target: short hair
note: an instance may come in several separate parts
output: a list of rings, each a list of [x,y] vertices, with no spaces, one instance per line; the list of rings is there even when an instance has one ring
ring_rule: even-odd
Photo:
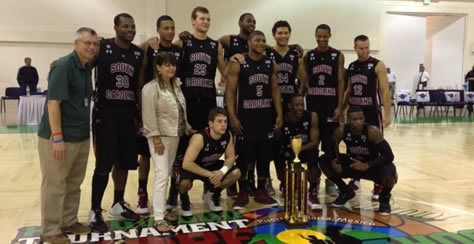
[[[173,21],[174,23],[174,20],[172,19],[173,18],[167,15],[164,15],[160,16],[157,20],[156,25],[158,29],[160,26],[162,21]]]
[[[122,17],[124,18],[128,18],[133,19],[133,18],[130,14],[126,13],[121,13],[117,15],[114,18],[114,24],[115,26],[119,26],[120,22],[120,18]]]
[[[194,8],[191,15],[191,17],[194,21],[197,17],[197,12],[200,12],[205,14],[209,14],[209,10],[206,7],[198,6]]]
[[[157,65],[170,64],[175,66],[177,65],[177,61],[175,55],[171,52],[159,52],[155,58],[154,61],[155,66]]]
[[[289,103],[291,103],[295,100],[293,99],[299,98],[303,98],[304,100],[304,96],[302,94],[296,93],[294,94],[292,94],[289,100]]]
[[[247,13],[242,14],[239,18],[239,23],[243,22],[246,16],[253,16],[253,14],[251,13],[245,12]]]
[[[209,112],[208,117],[208,121],[213,122],[215,118],[219,115],[222,115],[228,117],[228,113],[227,110],[221,107],[213,107]]]
[[[363,112],[363,109],[359,106],[350,106],[347,112],[348,117],[351,113],[359,112]]]
[[[326,30],[330,33],[329,34],[331,33],[331,29],[329,25],[325,24],[321,24],[317,26],[315,30],[316,31],[320,29],[322,30]]]
[[[290,33],[291,33],[291,27],[287,21],[285,20],[280,20],[276,22],[275,22],[272,28],[272,33],[275,34],[277,29],[278,28],[283,27],[287,27]]]
[[[97,36],[97,34],[95,30],[91,28],[87,27],[82,27],[80,28],[76,31],[74,40],[79,40],[77,39],[81,38],[83,33],[88,33],[93,36]]]
[[[355,37],[354,40],[354,44],[358,41],[366,41],[370,39],[365,35],[359,35]]]
[[[29,57],[25,57],[24,60],[25,62],[28,58],[30,60],[32,59]]]
[[[248,39],[249,40],[253,39],[253,37],[257,36],[261,36],[265,37],[264,33],[263,32],[258,30],[255,30],[253,31],[249,34]]]

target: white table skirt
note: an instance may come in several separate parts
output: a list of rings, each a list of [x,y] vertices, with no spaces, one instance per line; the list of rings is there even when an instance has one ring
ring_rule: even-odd
[[[17,120],[18,125],[39,125],[44,112],[44,108],[46,99],[46,96],[38,95],[28,96],[20,96]]]

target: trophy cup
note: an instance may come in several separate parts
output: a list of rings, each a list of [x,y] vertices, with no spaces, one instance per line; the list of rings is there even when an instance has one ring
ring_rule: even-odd
[[[302,138],[293,138],[291,141],[291,147],[295,157],[291,162],[291,160],[286,163],[285,174],[285,212],[284,218],[288,225],[303,225],[308,222],[307,211],[307,186],[308,172],[298,157],[302,146]]]

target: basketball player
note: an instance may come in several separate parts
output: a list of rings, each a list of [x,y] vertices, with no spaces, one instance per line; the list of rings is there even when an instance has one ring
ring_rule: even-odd
[[[331,37],[331,28],[325,24],[321,24],[316,27],[315,36],[317,44],[316,48],[307,52],[303,59],[303,65],[301,75],[302,86],[301,84],[302,94],[306,94],[306,101],[307,109],[317,113],[319,121],[319,127],[321,142],[321,150],[325,152],[333,145],[332,134],[337,127],[342,114],[341,110],[344,94],[344,55],[338,50],[329,46],[329,40]],[[331,182],[326,181],[326,192],[332,195],[337,195],[337,191]]]
[[[308,199],[311,204],[311,209],[321,209],[321,205],[319,201],[317,189],[321,172],[318,167],[318,151],[317,146],[319,141],[318,118],[316,113],[304,109],[304,96],[295,94],[290,98],[288,103],[289,111],[285,114],[282,132],[283,132],[283,155],[286,160],[293,160],[295,157],[291,148],[291,138],[302,138],[302,145],[299,157],[303,163],[307,163],[309,171],[308,180],[310,184]],[[282,182],[285,182],[283,174],[282,178]]]
[[[390,201],[391,191],[397,181],[397,174],[395,165],[393,163],[394,156],[390,146],[384,138],[380,129],[365,122],[364,112],[362,108],[355,106],[351,106],[348,111],[348,115],[349,123],[338,127],[334,133],[335,147],[326,154],[321,157],[320,167],[329,179],[337,185],[340,191],[339,195],[332,204],[332,206],[339,207],[343,206],[346,202],[354,197],[355,193],[349,186],[345,184],[342,178],[361,178],[373,181],[383,186],[383,190],[380,194],[379,200],[379,214],[384,215],[389,215],[391,211]],[[347,149],[345,154],[339,154],[339,144],[343,140]]]
[[[206,36],[210,26],[210,15],[208,9],[204,7],[197,7],[193,9],[191,16],[194,31],[191,38],[185,41],[179,40],[174,43],[183,48],[183,54],[181,75],[181,79],[183,83],[182,88],[186,99],[188,115],[188,119],[193,129],[200,130],[208,126],[207,116],[211,108],[216,107],[216,91],[214,81],[217,67],[223,75],[225,68],[224,53],[220,43]]]
[[[288,105],[292,96],[299,91],[296,82],[298,67],[302,60],[299,56],[298,52],[294,49],[290,49],[289,45],[288,45],[291,34],[291,27],[288,22],[284,20],[275,22],[272,28],[273,37],[274,37],[276,45],[273,47],[266,50],[266,56],[276,63],[278,85],[279,85],[282,101],[282,110],[285,115],[288,110]],[[274,143],[275,143],[274,154],[274,161],[278,179],[280,180],[280,191],[284,183],[283,175],[285,166],[280,149],[284,143],[281,137],[276,137]],[[270,180],[267,183],[267,189],[271,196],[275,194]],[[249,176],[250,179],[254,178]]]
[[[254,30],[256,25],[256,21],[254,17],[251,13],[243,13],[239,18],[239,23],[240,30],[238,35],[227,35],[223,36],[218,40],[222,46],[225,51],[225,58],[227,62],[233,55],[238,53],[241,54],[248,52],[248,44],[247,46],[248,35]]]
[[[391,121],[391,101],[388,86],[388,82],[386,72],[386,68],[383,62],[370,56],[370,42],[368,37],[364,35],[359,35],[354,40],[354,48],[357,54],[358,59],[349,65],[348,70],[349,85],[345,95],[344,107],[351,106],[360,106],[363,110],[366,122],[377,127],[382,130],[390,125]],[[380,106],[384,106],[383,112],[384,116],[381,113]]]
[[[104,192],[106,188],[111,170],[115,188],[113,205],[109,212],[112,217],[134,221],[141,219],[138,215],[127,207],[123,197],[128,174],[128,170],[137,169],[137,161],[136,140],[138,129],[137,123],[139,118],[137,107],[138,79],[143,57],[143,51],[132,43],[136,33],[134,18],[126,13],[121,13],[114,18],[114,27],[116,34],[115,38],[105,39],[101,41],[99,53],[96,62],[97,75],[95,101],[93,112],[93,130],[96,164],[92,181],[92,203],[89,220],[92,230],[98,232],[105,232],[109,229],[103,220],[101,204]]]
[[[202,181],[206,186],[207,191],[203,196],[211,211],[216,212],[222,211],[220,200],[221,191],[233,184],[240,178],[240,170],[234,164],[236,158],[234,150],[233,139],[231,133],[227,130],[228,120],[227,111],[221,107],[212,108],[209,114],[209,126],[191,137],[190,141],[183,160],[183,169],[180,175],[179,191],[186,194],[192,187],[193,180],[198,179]],[[220,159],[224,153],[225,161]]]
[[[275,63],[265,56],[265,52],[266,42],[264,34],[260,31],[253,31],[249,36],[248,44],[249,48],[249,52],[243,56],[246,58],[244,63],[231,62],[229,67],[228,80],[225,96],[227,106],[229,113],[229,118],[231,129],[239,137],[237,148],[240,159],[238,163],[242,176],[239,182],[240,189],[238,197],[234,201],[234,209],[241,209],[249,203],[247,181],[247,167],[248,163],[257,161],[257,171],[258,175],[257,192],[254,199],[257,203],[272,205],[276,205],[276,200],[270,197],[265,187],[266,181],[270,177],[269,164],[272,158],[272,146],[273,131],[280,128],[282,123],[282,117],[281,98],[276,75]]]
[[[357,54],[358,59],[350,64],[348,68],[348,72],[349,84],[345,94],[344,103],[344,108],[348,105],[355,106],[359,106],[363,109],[365,120],[368,124],[373,125],[381,129],[388,127],[391,122],[391,100],[389,90],[388,81],[386,73],[386,68],[383,62],[370,56],[370,42],[368,37],[364,35],[359,35],[354,40],[354,48]],[[350,183],[352,188],[358,192],[360,188],[360,184],[357,178]],[[379,186],[375,185],[373,191],[373,199],[376,200],[381,190]],[[380,105],[384,105],[383,109],[384,115],[383,117],[380,110]],[[380,95],[383,103],[381,104]]]
[[[238,35],[227,35],[223,36],[218,40],[222,46],[224,50],[224,57],[227,63],[227,64],[232,56],[236,54],[243,54],[248,52],[248,43],[247,45],[248,35],[255,29],[256,21],[252,13],[243,13],[239,18],[238,22],[240,30]],[[237,196],[237,189],[235,184],[227,188],[227,196],[232,197],[232,198]],[[249,183],[250,192],[254,194],[256,190],[254,181],[253,183]],[[225,81],[224,77],[221,77],[221,81],[219,84],[219,86],[225,87]],[[255,177],[251,177],[252,179]]]
[[[174,54],[177,62],[177,67],[176,71],[179,77],[179,71],[181,67],[180,63],[182,58],[182,48],[172,44],[175,34],[175,24],[173,19],[167,15],[162,15],[157,20],[156,24],[159,37],[155,37],[157,45],[150,45],[148,41],[140,45],[145,54],[143,61],[142,67],[143,80],[145,84],[154,78],[154,66],[153,61],[159,52],[170,52]],[[150,154],[147,139],[143,136],[139,136],[138,140],[139,166],[139,180],[138,195],[137,214],[149,214],[148,201],[147,185],[150,166]],[[176,177],[172,177],[170,187],[168,201],[169,208],[174,208],[177,204],[177,192]],[[187,141],[187,136],[184,136],[180,141],[180,146],[178,147],[177,158],[183,155]]]

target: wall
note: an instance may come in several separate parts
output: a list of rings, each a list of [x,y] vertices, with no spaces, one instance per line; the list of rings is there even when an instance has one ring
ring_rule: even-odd
[[[54,0],[34,0],[16,1],[0,0],[0,44],[0,52],[2,56],[0,62],[0,92],[3,96],[4,87],[17,86],[16,75],[18,68],[24,64],[24,57],[28,56],[32,58],[32,65],[38,69],[40,79],[39,86],[43,89],[47,88],[46,78],[51,61],[63,56],[73,49],[72,42],[75,30],[82,26],[89,26],[93,28],[101,35],[105,37],[113,37],[113,19],[116,14],[122,12],[127,12],[134,16],[139,34],[136,39],[144,40],[145,12],[146,6],[145,1],[105,0],[98,1],[94,0],[70,0],[66,1]]]
[[[396,90],[403,89],[413,89],[413,83],[414,77],[418,72],[418,64],[424,62],[426,27],[427,21],[425,17],[408,15],[394,14],[388,14],[386,17],[385,32],[384,30],[385,40],[383,48],[384,50],[384,62],[395,74],[397,78]]]
[[[431,78],[430,87],[435,88],[461,88],[464,82],[463,61],[463,52],[465,20],[465,16],[429,16],[427,19],[427,42],[431,42],[432,48],[425,53],[427,58],[425,59],[430,62]]]
[[[436,66],[440,68],[448,66],[453,67],[453,69],[446,72],[457,76],[447,80],[440,77],[433,77],[434,76],[443,75],[434,70],[429,70],[433,79],[443,79],[445,82],[437,81],[434,86],[448,87],[447,86],[455,87],[456,85],[460,86],[462,81],[457,78],[469,71],[474,63],[474,1],[442,1],[444,0],[434,1],[428,5],[423,5],[422,2],[406,1],[395,0],[389,1],[381,1],[382,9],[381,28],[383,29],[385,26],[388,14],[386,13],[400,13],[424,16],[459,16],[465,16],[464,28],[459,27],[463,24],[457,23],[455,28],[460,32],[464,31],[464,37],[458,37],[456,46],[451,46],[451,51],[454,51],[455,53],[462,52],[462,62],[457,62],[456,67],[451,66],[452,59],[436,59],[441,62]],[[438,50],[439,45],[435,47],[435,43],[428,42],[424,44],[431,45]],[[385,56],[384,52],[388,50],[381,49],[381,56]],[[433,58],[428,61],[429,66],[432,66]],[[450,32],[449,28],[446,32]],[[459,33],[454,33],[458,36]],[[427,67],[431,69],[434,67]],[[447,81],[451,83],[446,83]]]
[[[342,50],[346,56],[346,66],[357,57],[352,50],[354,36],[363,33],[371,38],[372,55],[383,60],[390,51],[384,50],[385,31],[389,12],[436,13],[458,13],[467,15],[465,43],[463,50],[463,71],[467,71],[474,63],[474,2],[446,2],[442,0],[426,6],[419,2],[397,0],[391,1],[367,0],[300,0],[296,1],[278,0],[228,0],[224,1],[214,0],[195,1],[179,0],[139,0],[135,1],[117,0],[70,0],[66,1],[56,0],[28,0],[18,1],[0,0],[0,51],[2,55],[0,62],[0,94],[8,86],[16,86],[16,71],[23,63],[24,56],[31,56],[40,73],[41,86],[45,87],[45,80],[50,62],[70,51],[74,30],[81,26],[91,26],[104,36],[113,36],[113,17],[120,12],[129,12],[134,16],[137,24],[137,43],[154,34],[157,16],[166,13],[176,18],[177,30],[191,30],[190,13],[195,5],[206,5],[211,11],[212,25],[209,35],[215,39],[223,35],[238,32],[237,20],[242,12],[253,12],[257,20],[257,27],[265,32],[269,43],[273,44],[270,30],[273,23],[280,19],[287,19],[293,27],[292,43],[299,43],[306,49],[315,48],[314,29],[317,24],[328,23],[333,29],[331,45]]]

